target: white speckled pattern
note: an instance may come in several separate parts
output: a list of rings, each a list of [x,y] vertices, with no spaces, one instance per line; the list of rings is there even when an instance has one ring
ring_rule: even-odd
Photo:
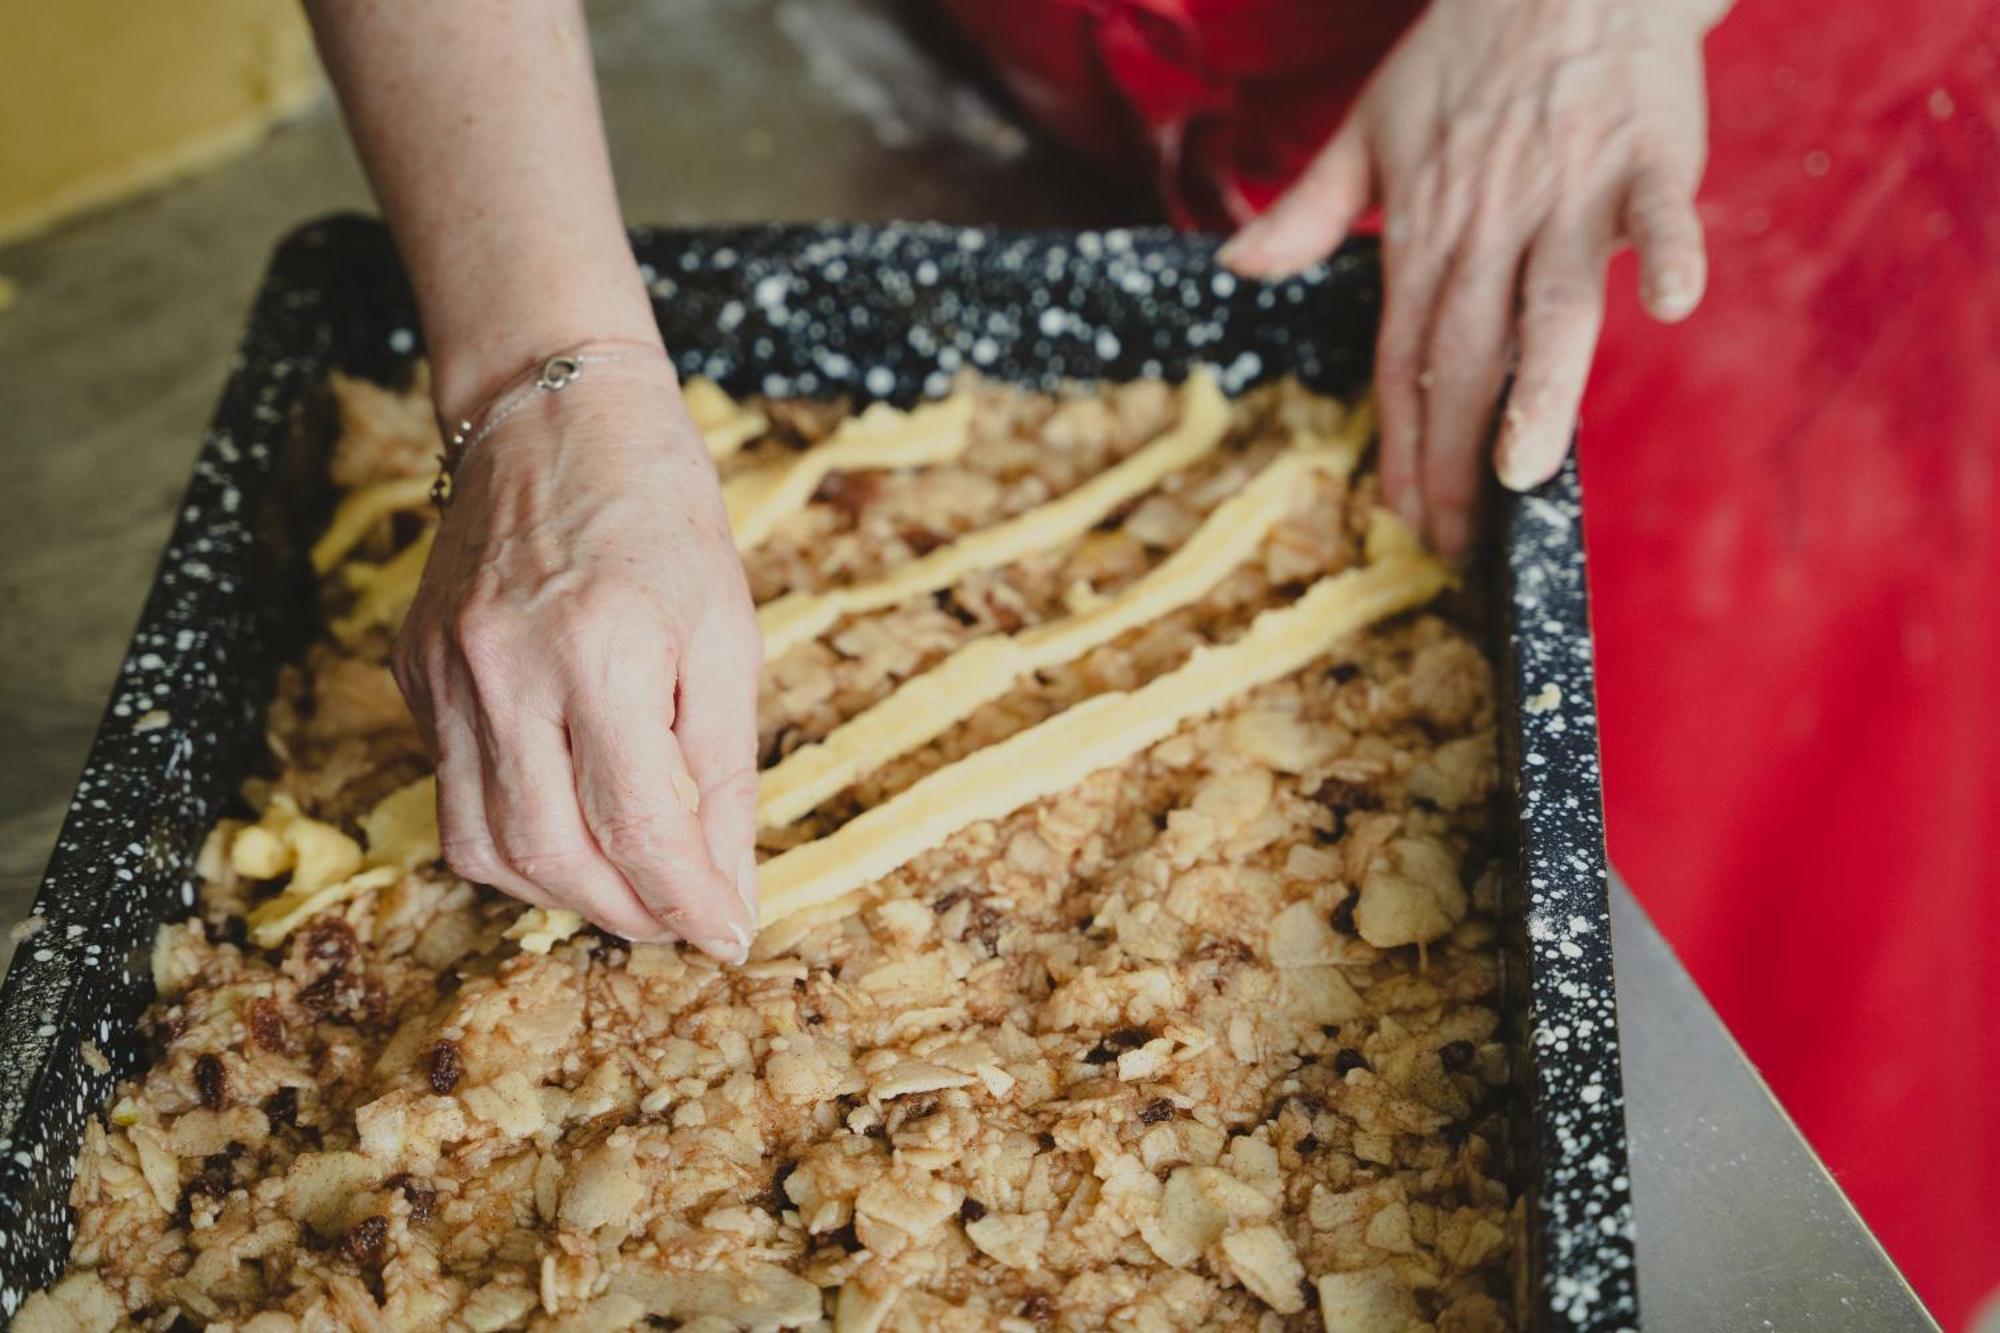
[[[0,1000],[0,1317],[61,1270],[70,1234],[66,1196],[82,1124],[145,1056],[135,1020],[151,993],[147,954],[157,923],[185,912],[198,843],[260,753],[259,713],[276,667],[297,649],[312,599],[299,540],[326,501],[310,447],[288,424],[332,364],[381,375],[416,350],[413,315],[384,232],[372,222],[336,217],[296,232],[275,260],[35,906],[46,926],[20,947]],[[1366,374],[1379,302],[1373,249],[1358,245],[1298,280],[1273,286],[1240,283],[1213,266],[1211,242],[1157,232],[1009,234],[944,227],[830,227],[634,233],[663,327],[683,373],[712,375],[734,392],[900,398],[939,393],[964,366],[1023,383],[1181,374],[1194,361],[1217,365],[1231,390],[1286,371],[1321,389],[1352,389]],[[1530,1197],[1530,1326],[1609,1331],[1638,1326],[1577,485],[1572,468],[1536,496],[1511,505],[1507,536],[1510,637],[1502,667],[1520,704],[1514,753],[1525,898],[1515,975],[1530,1053],[1520,1172]],[[90,1039],[111,1059],[112,1074],[91,1074],[79,1051]]]

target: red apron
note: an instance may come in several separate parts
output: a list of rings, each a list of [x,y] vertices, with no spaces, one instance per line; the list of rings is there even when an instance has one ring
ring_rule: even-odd
[[[1612,857],[1874,1229],[1949,1329],[2000,1285],[2000,630],[2000,10],[1991,0],[1922,0],[1829,10],[1806,0],[1745,0],[1708,41],[1713,144],[1701,201],[1712,253],[1708,301],[1684,327],[1663,331],[1637,309],[1630,258],[1620,260],[1583,424]],[[1223,229],[1267,204],[1329,134],[1369,71],[1420,6],[1400,0],[943,0],[1027,108],[1074,148],[1148,171],[1176,222]]]

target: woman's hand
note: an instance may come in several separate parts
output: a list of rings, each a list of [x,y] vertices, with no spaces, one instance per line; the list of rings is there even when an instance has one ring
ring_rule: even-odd
[[[1436,0],[1384,62],[1344,123],[1291,191],[1227,245],[1222,259],[1242,274],[1265,277],[1291,273],[1327,255],[1372,202],[1384,205],[1385,306],[1375,362],[1382,438],[1380,472],[1386,498],[1449,556],[1463,556],[1473,533],[1483,451],[1501,386],[1512,363],[1516,374],[1495,444],[1495,466],[1505,485],[1526,490],[1555,473],[1567,450],[1603,312],[1604,269],[1616,243],[1628,239],[1639,253],[1641,298],[1654,318],[1675,322],[1694,310],[1705,284],[1704,236],[1692,202],[1707,152],[1701,39],[1726,8],[1726,0]]]
[[[762,642],[710,459],[685,410],[664,353],[592,365],[572,387],[538,394],[464,457],[422,586],[396,646],[396,674],[438,763],[441,846],[454,871],[540,906],[572,908],[606,930],[637,940],[679,936],[719,957],[740,962],[753,929],[756,702]]]

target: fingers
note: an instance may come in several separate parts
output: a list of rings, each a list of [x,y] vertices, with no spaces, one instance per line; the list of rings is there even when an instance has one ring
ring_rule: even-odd
[[[693,642],[682,670],[676,731],[683,754],[700,795],[700,819],[714,865],[734,883],[754,932],[757,915],[755,880],[755,809],[757,778],[757,692],[763,647],[753,618],[742,623],[719,626]]]
[[[664,648],[657,651],[619,651],[608,655],[591,685],[572,694],[568,714],[570,745],[575,761],[575,803],[598,847],[649,910],[684,939],[727,961],[744,959],[753,922],[739,896],[733,876],[716,868],[699,814],[698,783],[690,773],[673,730],[676,665]]]
[[[1659,165],[1643,165],[1634,173],[1625,207],[1624,229],[1637,253],[1640,270],[1640,298],[1650,316],[1665,323],[1686,318],[1698,306],[1705,289],[1707,267],[1703,229],[1694,204],[1694,185],[1687,175]]]
[[[635,940],[659,940],[673,924],[648,909],[594,837],[579,808],[571,755],[560,723],[551,717],[518,711],[497,716],[490,709],[483,715],[489,724],[481,742],[481,781],[488,829],[503,866],[502,878],[487,881],[527,901],[568,906],[607,931]]]
[[[1421,217],[1448,226],[1435,207],[1436,199],[1420,196],[1408,207],[1393,199],[1383,244],[1384,308],[1375,351],[1375,381],[1380,424],[1378,466],[1384,501],[1420,533],[1428,526],[1422,472],[1422,444],[1426,427],[1422,382],[1427,339],[1433,324],[1433,313],[1448,256],[1434,229],[1417,232],[1408,220]]]
[[[1358,121],[1351,117],[1324,147],[1292,187],[1258,219],[1239,230],[1217,255],[1221,263],[1246,277],[1273,278],[1292,274],[1327,256],[1345,236],[1372,199],[1370,155]]]
[[[1509,234],[1487,238],[1467,238],[1442,285],[1424,357],[1424,433],[1421,457],[1421,478],[1429,535],[1435,548],[1450,561],[1466,557],[1474,535],[1485,451],[1506,366],[1519,272],[1519,241]]]
[[[1604,273],[1610,246],[1609,228],[1592,222],[1578,225],[1550,223],[1538,236],[1529,253],[1522,276],[1519,322],[1520,360],[1496,447],[1495,466],[1501,481],[1511,489],[1524,491],[1544,482],[1559,469],[1569,445],[1603,317]]]

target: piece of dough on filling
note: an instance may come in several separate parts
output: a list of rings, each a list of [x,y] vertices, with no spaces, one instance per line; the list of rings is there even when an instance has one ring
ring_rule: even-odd
[[[763,924],[845,895],[895,870],[974,822],[997,819],[1130,757],[1173,733],[1182,723],[1215,710],[1245,692],[1298,670],[1352,632],[1430,600],[1450,579],[1443,567],[1426,556],[1396,556],[1375,565],[1320,579],[1293,604],[1261,613],[1242,636],[1226,645],[1198,649],[1183,666],[1132,691],[1097,696],[938,770],[824,837],[795,847],[764,862],[757,871]]]

